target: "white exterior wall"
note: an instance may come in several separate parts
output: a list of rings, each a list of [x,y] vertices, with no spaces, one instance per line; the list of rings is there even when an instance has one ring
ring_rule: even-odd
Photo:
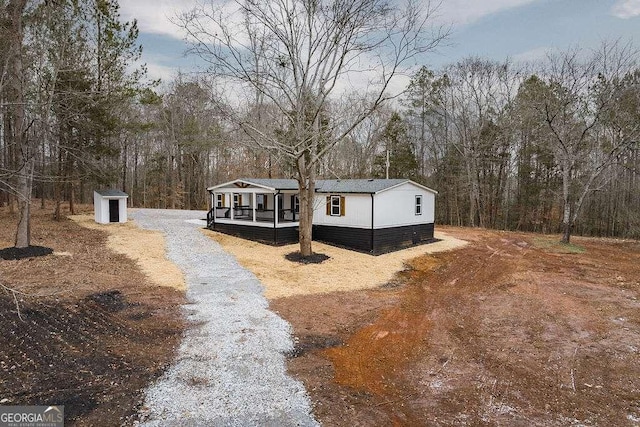
[[[374,228],[381,228],[405,226],[418,224],[433,223],[435,216],[435,193],[421,188],[410,183],[405,183],[400,186],[379,193],[375,195],[374,209]],[[418,194],[422,196],[422,215],[415,215],[415,198]]]
[[[109,200],[118,200],[119,214],[119,223],[127,223],[127,198],[121,197],[105,197],[94,191],[94,210],[95,212],[94,217],[96,222],[102,224],[109,224]]]
[[[122,223],[126,223],[127,221],[127,198],[120,198],[119,201],[119,222]]]
[[[104,221],[105,215],[105,208],[102,197],[98,193],[94,191],[94,204],[95,218],[95,222],[101,224],[108,223],[108,202],[106,208],[106,221]]]
[[[316,194],[314,205],[313,225],[319,225],[338,226],[358,228],[371,228],[371,206],[372,200],[370,194],[323,194]],[[331,195],[345,197],[345,216],[332,216],[326,214],[326,198]]]

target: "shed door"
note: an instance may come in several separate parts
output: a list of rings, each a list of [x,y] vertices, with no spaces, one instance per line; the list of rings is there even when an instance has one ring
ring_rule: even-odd
[[[119,200],[109,200],[109,222],[119,222]]]

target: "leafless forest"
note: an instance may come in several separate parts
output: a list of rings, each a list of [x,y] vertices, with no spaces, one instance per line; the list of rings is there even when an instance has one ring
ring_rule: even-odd
[[[623,41],[603,41],[597,50],[576,48],[550,53],[544,60],[525,64],[471,57],[437,70],[429,68],[429,56],[425,54],[422,67],[414,67],[404,93],[382,102],[351,130],[333,125],[339,118],[362,109],[362,94],[348,91],[332,97],[323,105],[316,124],[319,151],[325,140],[341,137],[317,164],[316,176],[331,178],[385,177],[387,151],[390,157],[389,176],[414,179],[439,191],[436,210],[437,223],[540,232],[565,232],[563,224],[577,234],[640,238],[640,72],[636,47]],[[252,129],[275,141],[292,138],[289,119],[257,90],[237,101],[242,107],[229,114],[226,81],[213,71],[175,76],[174,80],[155,84],[146,80],[144,67],[131,68],[140,54],[135,23],[121,23],[116,2],[107,0],[42,2],[0,0],[0,205],[18,209],[26,184],[34,198],[72,204],[91,201],[92,191],[99,187],[116,187],[128,192],[133,207],[202,209],[207,207],[206,186],[241,177],[295,178],[298,166],[290,157],[261,144]]]

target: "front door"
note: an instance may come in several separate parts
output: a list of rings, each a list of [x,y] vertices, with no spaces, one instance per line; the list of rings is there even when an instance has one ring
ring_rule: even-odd
[[[119,200],[109,200],[109,222],[119,222]]]

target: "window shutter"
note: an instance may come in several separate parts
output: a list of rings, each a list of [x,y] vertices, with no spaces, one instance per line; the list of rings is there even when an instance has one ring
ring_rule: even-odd
[[[331,198],[332,197],[328,196],[326,198],[326,215],[331,215]]]
[[[340,216],[345,216],[345,198],[344,196],[340,196]]]

